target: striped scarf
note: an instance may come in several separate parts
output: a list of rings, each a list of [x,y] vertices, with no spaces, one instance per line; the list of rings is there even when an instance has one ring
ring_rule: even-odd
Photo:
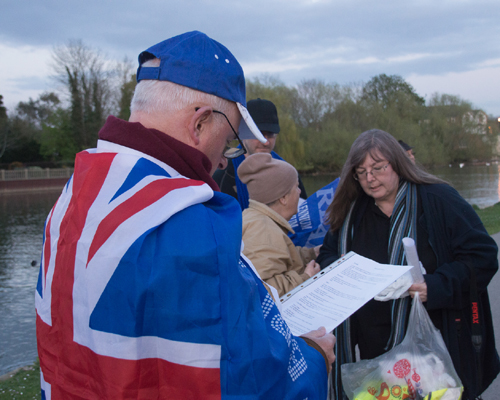
[[[403,237],[412,237],[416,243],[417,193],[417,185],[401,180],[398,190],[393,211],[390,220],[390,228],[388,249],[389,263],[395,265],[407,265],[402,242]],[[351,341],[350,319],[349,318],[333,331],[337,340],[335,346],[336,359],[329,384],[329,400],[348,400],[342,389],[341,374],[341,364],[355,362]],[[386,347],[387,351],[400,343],[404,337],[410,302],[410,296],[392,301],[391,324],[391,334]],[[354,201],[339,233],[339,254],[347,254],[348,233],[353,238],[353,231],[352,216],[356,201]]]

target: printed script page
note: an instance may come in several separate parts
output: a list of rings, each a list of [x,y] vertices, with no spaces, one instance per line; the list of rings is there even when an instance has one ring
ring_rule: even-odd
[[[299,336],[323,326],[330,332],[361,307],[410,269],[411,266],[383,265],[350,251],[345,257],[336,261],[316,275],[288,293],[281,297],[282,309],[282,315],[294,335]]]

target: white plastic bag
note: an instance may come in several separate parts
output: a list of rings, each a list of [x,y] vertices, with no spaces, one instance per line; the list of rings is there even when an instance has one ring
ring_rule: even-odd
[[[458,400],[463,390],[461,382],[454,368],[451,358],[440,333],[433,325],[417,293],[413,301],[407,332],[403,341],[388,352],[374,359],[345,364],[341,366],[343,388],[350,400],[373,400],[377,399],[392,400],[419,399],[429,399],[432,392],[432,399]]]

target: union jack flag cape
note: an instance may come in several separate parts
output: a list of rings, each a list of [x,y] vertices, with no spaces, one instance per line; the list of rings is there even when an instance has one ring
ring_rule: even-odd
[[[232,197],[213,191],[206,183],[186,178],[167,165],[138,151],[101,140],[96,148],[77,154],[74,174],[48,216],[45,226],[41,267],[36,291],[37,335],[43,399],[326,399],[326,369],[323,357],[301,339],[292,335],[268,293],[246,259],[240,255],[242,229],[240,206]]]

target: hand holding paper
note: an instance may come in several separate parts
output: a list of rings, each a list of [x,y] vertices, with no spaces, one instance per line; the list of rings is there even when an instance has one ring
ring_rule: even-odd
[[[413,268],[407,273],[406,273],[376,296],[375,295],[375,300],[380,301],[385,301],[405,297],[409,295],[408,290],[413,283],[424,283],[423,274],[425,274],[425,270],[419,260],[414,240],[411,238],[407,237],[402,239],[403,245],[404,247],[408,265],[413,266]]]
[[[407,261],[408,265],[415,267],[410,270],[411,275],[413,279],[413,283],[423,283],[424,281],[423,275],[420,267],[421,265],[418,256],[414,240],[408,237],[402,238],[402,240],[405,251]]]
[[[413,281],[410,272],[407,272],[392,284],[386,288],[376,296],[374,298],[375,300],[380,301],[388,301],[390,300],[408,296],[409,295],[408,290],[411,285],[412,285]]]

